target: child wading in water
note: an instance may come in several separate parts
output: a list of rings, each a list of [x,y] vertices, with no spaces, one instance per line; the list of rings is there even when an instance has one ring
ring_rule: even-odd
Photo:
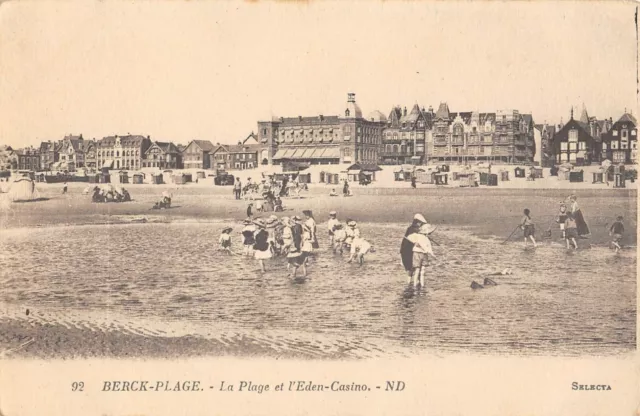
[[[331,211],[329,214],[330,217],[327,223],[329,238],[330,245],[333,249],[334,241],[334,227],[340,222],[336,219],[337,215],[336,211]]]
[[[357,259],[360,265],[362,266],[364,259],[364,255],[368,253],[369,251],[374,252],[374,250],[369,242],[360,237],[356,237],[353,241],[351,245],[350,256],[348,262],[352,262],[352,260]]]
[[[530,209],[524,209],[524,216],[521,223],[521,227],[524,231],[524,242],[526,247],[528,237],[532,241],[534,248],[537,247],[535,236],[535,227],[530,215]]]
[[[560,229],[562,232],[562,239],[566,239],[565,232],[565,222],[567,218],[567,208],[565,204],[564,203],[560,205],[560,208],[556,221],[559,225]]]
[[[266,225],[265,220],[259,219],[254,222],[259,229],[255,235],[255,242],[253,246],[255,259],[257,259],[260,265],[262,273],[266,271],[264,263],[264,260],[272,258],[272,254],[271,249],[269,242],[269,234],[266,229]]]
[[[412,263],[412,274],[408,276],[408,283],[410,284],[413,278],[414,287],[417,288],[419,283],[424,290],[425,286],[425,278],[426,268],[429,264],[428,259],[429,255],[435,259],[437,259],[433,252],[431,243],[428,237],[436,228],[426,223],[420,227],[418,231],[410,234],[406,238],[413,244]]]
[[[253,226],[250,219],[244,221],[245,226],[242,231],[244,249],[243,254],[246,255],[252,255],[252,248],[255,243],[254,234],[255,230],[255,226]]]
[[[576,249],[578,249],[576,239],[578,236],[578,232],[577,225],[573,213],[569,212],[567,214],[567,218],[565,222],[565,237],[566,245],[567,249],[570,249],[570,240]]]
[[[231,250],[231,238],[230,233],[233,229],[231,227],[227,227],[222,230],[222,231],[218,241],[220,246],[220,250],[228,252],[230,254],[234,254]]]
[[[611,245],[615,250],[617,254],[621,248],[620,241],[624,232],[623,217],[619,215],[616,220],[610,228],[609,233],[612,238]]]

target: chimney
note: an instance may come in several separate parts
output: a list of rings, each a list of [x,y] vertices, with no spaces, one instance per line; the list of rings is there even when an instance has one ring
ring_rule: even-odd
[[[405,105],[403,112],[403,116],[406,116],[407,114],[407,109]]]
[[[238,145],[240,145],[241,147],[242,143],[241,141],[240,141],[238,141]]]
[[[282,117],[280,117],[280,122],[284,122],[284,118]]]
[[[302,116],[298,115],[300,116],[298,116],[300,121],[302,121]]]
[[[324,117],[321,113],[319,116],[320,121],[323,121],[324,119]]]
[[[150,136],[148,134],[147,139],[151,140],[150,139]]]

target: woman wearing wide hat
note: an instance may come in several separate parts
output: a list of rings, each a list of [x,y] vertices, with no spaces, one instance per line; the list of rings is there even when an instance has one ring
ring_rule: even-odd
[[[414,215],[413,220],[411,224],[407,229],[404,238],[402,240],[400,251],[402,263],[405,269],[411,276],[413,272],[412,262],[413,256],[413,249],[414,244],[410,240],[405,238],[412,234],[419,232],[422,225],[427,224],[426,220],[422,214],[418,213]]]

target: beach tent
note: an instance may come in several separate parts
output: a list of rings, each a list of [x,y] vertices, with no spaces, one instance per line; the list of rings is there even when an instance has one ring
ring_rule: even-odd
[[[13,202],[25,202],[32,201],[38,199],[38,194],[35,188],[35,182],[31,179],[26,177],[22,177],[13,182],[8,192],[9,199]]]

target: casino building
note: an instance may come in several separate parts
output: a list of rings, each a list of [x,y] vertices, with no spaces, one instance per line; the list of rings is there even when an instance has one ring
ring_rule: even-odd
[[[355,94],[349,92],[345,108],[337,115],[323,115],[274,118],[270,121],[258,121],[258,139],[264,150],[261,154],[261,159],[267,158],[269,164],[281,165],[289,163],[311,165],[348,163],[348,164],[377,164],[382,148],[382,134],[386,124],[386,117],[378,111],[374,111],[365,118],[355,99]]]

